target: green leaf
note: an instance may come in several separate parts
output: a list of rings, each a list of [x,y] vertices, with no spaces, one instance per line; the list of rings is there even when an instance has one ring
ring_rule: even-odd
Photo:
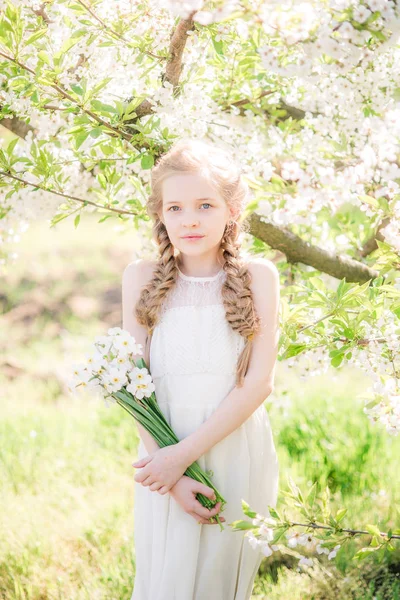
[[[341,297],[346,287],[346,282],[345,278],[341,280],[339,285],[336,291],[336,294],[338,298],[342,298]]]
[[[342,508],[338,510],[336,516],[336,521],[339,522],[343,519],[347,511],[347,509],[346,508]]]
[[[101,186],[105,189],[107,188],[107,181],[105,175],[101,173],[99,173],[98,176],[98,180]]]
[[[54,227],[55,225],[69,216],[69,213],[61,213],[54,215],[51,219],[50,224],[50,228]]]
[[[114,153],[114,148],[111,146],[105,144],[101,144],[100,147],[103,153],[107,156],[108,156]]]
[[[0,151],[0,163],[3,169],[7,171],[9,170],[9,167],[7,158],[3,150],[1,148]]]
[[[376,198],[373,197],[368,195],[360,195],[359,198],[361,201],[366,203],[374,207],[374,208],[378,208],[379,206],[379,204]]]
[[[80,219],[80,214],[79,214],[75,217],[74,221],[74,225],[76,229],[78,225],[79,225]]]
[[[94,95],[95,95],[105,87],[109,84],[108,83],[112,80],[112,77],[107,77],[102,81],[95,85],[91,91],[93,94]]]
[[[83,96],[84,91],[83,90],[79,85],[75,84],[71,84],[71,89],[78,95]]]
[[[49,56],[48,56],[47,52],[43,51],[39,51],[38,54],[38,56],[42,61],[50,66],[51,64]]]
[[[275,508],[271,506],[271,508],[269,505],[268,509],[269,509],[270,516],[276,519],[281,520],[282,520],[279,514]]]
[[[376,525],[372,524],[367,524],[366,527],[365,527],[367,531],[373,535],[378,537],[381,538],[380,531],[378,527]]]
[[[307,344],[301,343],[293,343],[288,346],[282,356],[282,360],[295,356],[307,349]]]
[[[242,509],[245,514],[251,518],[255,518],[257,513],[251,510],[248,503],[244,500],[242,498],[241,504],[242,502]]]
[[[378,289],[385,292],[389,295],[393,297],[400,297],[400,290],[395,288],[395,287],[388,285],[380,285]]]
[[[322,281],[319,277],[313,276],[314,277],[310,277],[308,281],[310,282],[313,287],[319,290],[324,292],[326,289],[326,287]]]
[[[361,549],[353,556],[353,560],[358,560],[366,557],[370,555],[370,554],[379,550],[379,547],[374,548],[372,547],[365,547]]]
[[[223,44],[222,40],[218,41],[216,41],[214,37],[212,37],[212,41],[214,48],[217,53],[217,54],[222,55],[224,54],[223,49],[224,44]]]
[[[90,136],[94,138],[96,138],[100,136],[102,132],[102,129],[99,127],[97,127],[90,131]]]
[[[231,523],[231,525],[233,528],[233,530],[246,530],[255,529],[255,526],[251,523],[247,521],[239,521],[239,520]]]
[[[47,33],[47,28],[46,28],[39,30],[34,33],[26,40],[25,44],[26,46],[36,41],[42,37]]]
[[[91,100],[91,105],[95,110],[106,114],[111,113],[112,113],[116,114],[118,112],[116,108],[111,105],[106,104],[98,100]]]
[[[83,28],[80,29],[75,31],[74,31],[71,37],[65,41],[61,47],[61,48],[60,52],[63,54],[67,52],[75,45],[76,45],[81,37],[87,34],[87,30]]]
[[[273,539],[268,543],[271,545],[273,545],[277,543],[283,536],[287,530],[287,527],[283,527],[275,530],[273,535],[274,535]]]
[[[337,523],[336,524],[336,519],[331,515],[329,515],[329,523],[332,527],[336,527]]]
[[[19,137],[14,138],[16,139],[11,140],[6,149],[7,154],[10,158],[11,157],[14,149],[19,140]]]
[[[331,364],[332,366],[336,368],[339,367],[343,360],[343,354],[337,356],[333,358],[332,357]]]
[[[75,148],[78,149],[87,138],[90,132],[88,131],[83,131],[79,133],[74,137],[75,144]]]
[[[153,155],[149,154],[146,154],[142,156],[141,161],[141,165],[143,169],[149,169],[153,167],[154,163],[154,159]]]
[[[315,499],[317,491],[317,481],[316,483],[315,481],[308,492],[306,499],[309,505],[312,506],[313,506]]]
[[[98,223],[101,223],[105,221],[106,219],[111,218],[115,215],[112,214],[108,214],[106,215],[99,220]]]

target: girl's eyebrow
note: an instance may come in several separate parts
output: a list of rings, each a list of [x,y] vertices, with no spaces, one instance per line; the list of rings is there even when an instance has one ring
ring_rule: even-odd
[[[194,202],[204,201],[208,200],[207,201],[211,200],[212,201],[216,201],[212,198],[199,198],[194,200],[196,201]],[[170,201],[165,204],[165,206],[167,206],[171,204],[178,204],[181,202],[177,201]]]

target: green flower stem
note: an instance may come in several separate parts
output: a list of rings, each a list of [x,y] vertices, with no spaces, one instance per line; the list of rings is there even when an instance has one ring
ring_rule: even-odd
[[[160,436],[164,438],[165,434],[169,434],[169,439],[171,439],[171,443],[176,443],[179,441],[165,418],[164,414],[160,411],[157,416],[158,418],[154,419],[154,416],[150,410],[144,408],[140,405],[140,401],[136,400],[132,400],[132,398],[125,390],[115,393],[113,396],[119,397],[119,395],[123,395],[123,400],[132,407],[135,411],[139,411],[145,419],[149,419],[149,422],[157,429]],[[154,408],[151,405],[150,408]]]
[[[133,396],[123,388],[117,392],[111,394],[118,404],[146,428],[161,448],[178,443],[180,442],[170,426],[156,401],[151,397],[151,402],[147,401],[150,399],[135,400]],[[184,474],[212,488],[215,494],[216,498],[215,502],[200,493],[195,494],[199,501],[203,506],[209,509],[213,508],[218,502],[221,502],[221,511],[225,508],[226,501],[214,485],[208,475],[203,471],[198,463],[194,462],[186,470]],[[209,520],[215,520],[219,525],[221,530],[225,529],[217,514]],[[141,402],[148,405],[150,408],[145,408]]]

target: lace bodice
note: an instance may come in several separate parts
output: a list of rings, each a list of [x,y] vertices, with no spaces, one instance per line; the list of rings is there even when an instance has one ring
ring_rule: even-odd
[[[230,327],[226,319],[221,290],[226,274],[222,268],[216,275],[209,277],[197,277],[184,275],[178,268],[178,276],[175,286],[169,293],[162,305],[159,321],[153,332],[150,349],[150,367],[153,378],[160,377],[168,374],[183,375],[198,373],[206,373],[235,376],[237,359],[245,343],[244,338]]]
[[[203,306],[217,304],[222,304],[221,287],[226,275],[222,268],[216,275],[209,277],[200,277],[188,276],[182,273],[178,267],[178,275],[175,286],[171,291],[163,304],[161,311],[162,313],[173,308],[184,306]]]

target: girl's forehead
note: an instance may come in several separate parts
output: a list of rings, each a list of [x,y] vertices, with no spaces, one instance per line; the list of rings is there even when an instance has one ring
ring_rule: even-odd
[[[177,174],[169,177],[163,181],[162,188],[163,202],[166,204],[171,201],[193,202],[202,199],[208,199],[221,200],[219,194],[205,177],[199,174]]]

